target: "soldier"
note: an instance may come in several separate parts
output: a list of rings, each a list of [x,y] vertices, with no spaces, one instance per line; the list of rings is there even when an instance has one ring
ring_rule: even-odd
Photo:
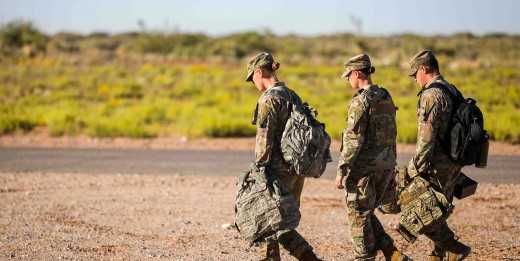
[[[442,148],[442,141],[445,136],[453,107],[449,94],[444,92],[439,88],[427,88],[434,83],[439,83],[445,86],[456,95],[457,89],[445,80],[440,73],[438,62],[433,53],[427,49],[416,54],[410,61],[410,69],[408,73],[421,88],[420,97],[417,108],[418,122],[418,138],[415,155],[411,160],[408,167],[408,174],[412,177],[422,173],[430,182],[434,188],[443,193],[451,203],[453,196],[453,190],[461,170],[461,166],[451,160]],[[454,239],[454,234],[445,221],[442,225],[425,234],[430,240],[430,260],[443,260],[446,251],[448,251],[448,260],[452,261],[465,259],[472,249]]]
[[[290,165],[284,160],[280,145],[283,132],[287,121],[290,115],[290,103],[278,97],[271,95],[262,95],[259,100],[255,118],[257,129],[255,155],[255,163],[259,166],[266,167],[269,173],[273,173],[280,179],[284,186],[291,194],[299,206],[301,195],[303,188],[305,178],[297,175],[294,170],[290,171]],[[264,52],[257,55],[250,60],[247,65],[248,74],[245,81],[251,81],[260,92],[264,92],[271,88],[277,88],[281,91],[288,93],[290,97],[295,97],[299,100],[300,99],[295,92],[285,86],[284,82],[278,80],[275,71],[279,68],[280,64],[274,60],[271,54]],[[280,236],[278,242],[267,242],[260,248],[261,256],[260,260],[280,260],[280,256],[279,243],[288,251],[299,260],[319,260],[306,240],[295,230],[290,230]]]
[[[395,213],[399,210],[388,211],[396,199],[395,184],[396,146],[396,124],[395,120],[396,108],[388,91],[372,83],[371,74],[375,72],[375,68],[371,66],[370,58],[364,53],[351,58],[344,63],[345,71],[342,76],[348,79],[352,87],[358,90],[350,103],[348,112],[347,125],[342,134],[341,152],[335,184],[338,189],[345,189],[347,209],[351,237],[353,242],[357,260],[375,260],[378,250],[382,250],[386,260],[408,260],[407,256],[400,252],[394,245],[393,240],[384,230],[374,211],[377,207],[384,212]]]

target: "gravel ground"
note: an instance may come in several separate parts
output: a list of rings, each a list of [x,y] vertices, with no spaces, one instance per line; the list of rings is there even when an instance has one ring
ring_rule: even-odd
[[[232,225],[234,216],[235,177],[136,175],[93,174],[21,173],[0,173],[0,260],[237,260],[255,260],[257,256],[256,249],[249,248]],[[470,245],[474,250],[467,260],[520,260],[520,185],[502,185],[480,184],[476,194],[456,203],[456,209],[449,222],[462,241]],[[346,211],[342,191],[333,188],[333,181],[308,179],[302,197],[302,221],[298,229],[314,247],[318,256],[326,260],[352,260],[353,252],[346,225]],[[378,214],[386,230],[396,241],[396,245],[415,260],[426,260],[427,240],[422,236],[412,245],[404,241],[395,230],[398,216]],[[282,260],[295,260],[284,251]]]

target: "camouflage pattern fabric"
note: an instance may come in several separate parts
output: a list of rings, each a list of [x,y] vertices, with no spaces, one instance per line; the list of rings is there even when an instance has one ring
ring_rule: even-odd
[[[396,162],[396,128],[395,119],[396,109],[390,96],[385,90],[375,85],[369,85],[357,93],[353,98],[349,106],[347,125],[342,134],[342,144],[338,167],[338,175],[346,177],[346,199],[350,233],[356,254],[356,260],[374,260],[378,250],[389,244],[393,244],[393,240],[385,231],[374,213],[375,208],[380,207],[381,211],[396,212],[395,170]]]
[[[421,65],[427,62],[431,61],[436,60],[436,58],[434,54],[429,50],[423,50],[412,57],[410,61],[410,69],[408,73],[409,76],[413,76],[417,71]]]
[[[347,121],[347,125],[342,134],[342,143],[337,175],[349,177],[349,172],[354,170],[361,176],[351,177],[354,179],[359,179],[365,173],[394,169],[396,165],[396,136],[397,132],[395,118],[396,109],[390,96],[383,90],[376,85],[371,85],[359,91],[353,98],[349,106]]]
[[[344,63],[344,68],[345,70],[341,77],[342,78],[346,78],[352,71],[365,69],[369,68],[372,70],[372,74],[375,70],[374,66],[372,67],[370,59],[368,55],[364,54],[360,54],[358,55],[353,57],[348,60]]]
[[[459,176],[462,167],[450,159],[448,155],[442,149],[439,137],[444,137],[448,127],[448,122],[451,115],[452,107],[452,103],[450,97],[437,88],[431,88],[419,93],[420,99],[417,106],[418,124],[418,138],[415,155],[411,160],[408,166],[408,172],[411,177],[418,175],[418,173],[425,173],[431,183],[435,185],[437,190],[444,194],[448,201],[452,202],[454,187]],[[431,246],[439,245],[439,240],[443,240],[447,234],[453,234],[446,225],[436,230],[429,232],[429,238],[435,241]],[[456,88],[439,75],[433,78],[424,88],[426,88],[434,82],[438,82],[446,86],[455,93]],[[432,247],[431,252],[432,255],[444,256],[443,251]]]
[[[383,202],[385,193],[394,182],[394,170],[389,170],[382,172],[375,172],[356,181],[352,180],[346,180],[346,195],[347,209],[350,233],[356,254],[356,260],[374,260],[378,250],[382,249],[384,245],[393,244],[393,240],[385,231],[379,220],[374,213],[375,208],[379,206],[385,206]],[[390,202],[384,202],[387,204]]]
[[[390,173],[391,177],[386,191],[382,196],[381,202],[377,208],[381,213],[386,214],[396,214],[400,213],[401,209],[397,202],[398,202],[399,196],[398,184],[396,178],[397,173],[397,169]]]
[[[263,96],[271,95],[283,99],[291,104],[291,109],[290,116],[285,125],[280,144],[284,159],[288,162],[298,176],[318,178],[323,174],[327,164],[332,161],[330,154],[330,148],[331,140],[330,136],[326,133],[323,125],[315,119],[317,111],[306,103],[302,103],[300,99],[294,92],[283,86],[275,86],[266,91]]]
[[[437,256],[442,257],[446,256],[446,252],[444,249],[445,243],[449,238],[454,238],[455,234],[449,227],[445,220],[444,223],[437,227],[425,232],[424,235],[427,236],[430,241],[429,243],[430,249],[428,254],[431,256]]]
[[[279,97],[268,95],[263,95],[259,98],[255,122],[257,127],[255,154],[255,162],[260,166],[268,166],[277,172],[282,171],[286,172],[291,167],[284,159],[280,146],[281,140],[286,123],[290,115],[290,103]],[[288,88],[284,88],[287,92],[287,96],[295,100],[300,100],[298,96]],[[266,91],[272,88],[285,86],[284,82],[277,82]]]
[[[252,76],[255,69],[259,69],[268,64],[271,64],[275,62],[274,59],[271,54],[270,54],[266,52],[262,52],[249,60],[247,64],[247,76],[245,80],[247,82],[253,81],[252,80]]]
[[[267,242],[258,248],[259,252],[259,260],[266,261],[281,261],[279,244],[294,257],[299,258],[305,252],[313,249],[296,230],[290,230],[285,233],[281,234],[278,241],[271,241]]]
[[[401,205],[401,214],[398,231],[410,242],[413,243],[418,235],[434,231],[439,227],[445,223],[445,221],[451,213],[453,208],[452,204],[448,202],[443,194],[434,190],[426,180],[419,176],[416,176],[404,189],[400,194],[399,204]]]
[[[449,158],[443,151],[441,145],[438,140],[438,137],[445,137],[452,109],[452,103],[450,97],[445,94],[439,88],[432,88],[420,93],[421,100],[418,102],[417,111],[419,127],[418,132],[418,138],[415,155],[409,164],[408,169],[410,176],[414,176],[418,173],[428,172],[428,170],[433,169],[437,162],[446,162]],[[447,82],[439,75],[424,87],[426,88],[434,82],[438,82],[446,86],[455,92],[455,87]],[[453,164],[453,172],[457,169],[460,173],[460,166]]]
[[[259,168],[253,163],[250,171],[243,173],[237,185],[237,191],[235,209],[235,223],[238,230],[250,244],[261,244],[267,241],[276,241],[284,233],[294,229],[298,226],[301,216],[297,205],[292,196],[285,188],[279,179],[264,168]],[[253,178],[247,178],[251,174]]]
[[[276,241],[269,237],[264,244],[260,244],[259,250],[259,260],[280,261],[280,251],[279,244],[293,256],[299,258],[302,253],[314,249],[308,243],[295,229],[289,231],[285,231],[279,235]],[[297,206],[299,206],[305,178],[292,174],[278,172],[278,177],[286,189],[292,196],[295,200]]]
[[[303,188],[305,178],[297,175],[294,171],[289,171],[290,165],[285,161],[280,147],[281,139],[287,121],[290,115],[290,104],[286,101],[278,97],[269,95],[263,95],[259,98],[256,116],[253,121],[257,127],[255,154],[255,161],[256,165],[265,167],[278,178],[279,178],[286,190],[292,195],[298,206]],[[268,242],[259,249],[261,260],[280,260],[279,243],[294,256],[298,257],[304,252],[313,249],[298,232],[292,230],[284,236],[279,238],[277,242]],[[289,96],[295,99],[300,99],[294,92],[286,88]],[[285,86],[284,82],[278,82],[269,88]]]

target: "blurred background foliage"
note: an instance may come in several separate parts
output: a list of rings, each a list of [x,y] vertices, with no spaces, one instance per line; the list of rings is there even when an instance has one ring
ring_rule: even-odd
[[[275,35],[268,30],[261,32],[246,32],[216,37],[193,33],[148,31],[141,23],[142,31],[112,35],[101,32],[84,35],[65,32],[47,36],[29,22],[14,21],[0,27],[0,134],[32,132],[36,128],[45,128],[54,136],[84,134],[95,137],[164,137],[173,133],[193,137],[239,137],[255,135],[255,127],[250,124],[253,110],[260,95],[254,86],[244,82],[247,60],[261,51],[270,51],[281,64],[278,77],[319,111],[318,119],[326,124],[326,128],[333,138],[338,139],[344,126],[348,103],[355,91],[340,77],[345,59],[360,53],[368,53],[377,69],[372,80],[390,91],[398,107],[398,142],[415,143],[417,134],[416,108],[418,87],[406,74],[410,57],[422,49],[432,49],[438,57],[442,74],[468,97],[476,99],[485,116],[485,124],[493,140],[520,144],[520,36],[499,34],[476,36],[469,33],[433,36],[407,34],[387,36],[363,36],[351,34],[341,34],[307,37],[296,35]]]

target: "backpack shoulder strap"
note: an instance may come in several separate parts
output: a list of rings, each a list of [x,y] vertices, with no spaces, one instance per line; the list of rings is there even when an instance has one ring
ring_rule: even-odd
[[[378,88],[381,89],[386,95],[390,97],[391,100],[392,98],[389,92],[387,91],[389,90],[384,89],[386,88],[380,87]]]
[[[264,95],[272,95],[280,98],[297,107],[301,107],[302,105],[301,101],[296,100],[291,98],[288,94],[287,92],[291,90],[286,87],[280,87],[276,86],[278,87],[274,87],[265,92]]]
[[[433,88],[437,88],[441,90],[443,92],[447,94],[452,102],[453,107],[451,112],[450,119],[452,119],[455,113],[457,106],[464,102],[464,98],[462,94],[455,87],[456,94],[453,93],[448,87],[443,84],[439,82],[433,82],[433,83],[428,86],[428,87],[421,90],[417,95],[418,96],[419,96],[417,107],[419,107],[422,95],[425,91],[430,89]]]
[[[280,98],[283,99],[292,104],[289,98],[286,97],[282,91],[284,87],[282,86],[276,86],[274,87],[273,87],[264,92],[259,99],[259,100],[263,99],[261,98],[268,95],[272,95]],[[251,124],[256,126],[256,122],[258,114],[259,103],[257,103],[256,106]]]
[[[432,88],[438,88],[442,90],[444,92],[449,95],[449,96],[452,101],[453,102],[458,104],[464,101],[464,98],[462,94],[456,88],[456,94],[451,91],[448,87],[443,84],[439,82],[434,82],[427,88],[425,90]]]
[[[464,98],[460,92],[455,87],[456,93],[455,95],[448,87],[443,84],[439,82],[435,82],[429,85],[428,88],[423,89],[418,95],[421,96],[423,92],[427,90],[432,88],[436,88],[440,89],[449,96],[451,101],[453,105],[449,121],[448,126],[452,126],[453,122],[452,121],[454,116],[456,112],[456,109],[458,105],[464,102]],[[436,139],[441,143],[441,145],[445,151],[449,151],[449,144],[447,143],[450,139],[449,138],[450,133],[449,131],[444,135],[448,137],[441,138],[441,137],[438,133]],[[418,107],[420,102],[420,98],[419,97],[418,105]]]

